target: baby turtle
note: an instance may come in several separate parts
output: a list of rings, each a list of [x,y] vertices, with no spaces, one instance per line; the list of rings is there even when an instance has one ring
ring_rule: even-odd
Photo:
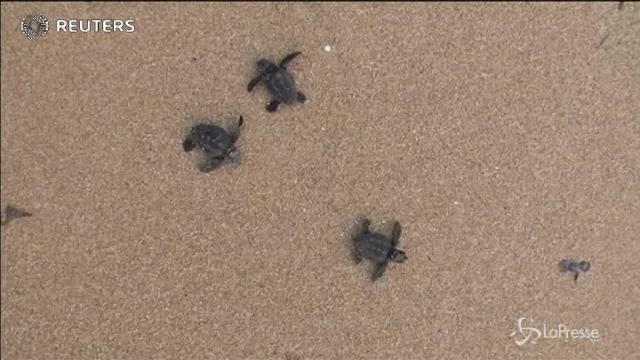
[[[392,232],[391,237],[378,233],[369,231],[370,219],[364,219],[359,233],[354,236],[353,239],[355,245],[353,253],[354,261],[359,264],[364,257],[375,264],[375,269],[372,275],[372,280],[378,280],[384,273],[389,261],[401,263],[407,260],[408,258],[404,251],[397,249],[402,230],[400,223],[396,220]]]
[[[289,62],[302,53],[298,51],[288,55],[277,65],[265,59],[260,59],[257,63],[259,75],[248,83],[248,92],[251,92],[255,86],[264,81],[268,90],[272,96],[272,99],[266,107],[268,112],[275,112],[281,103],[292,104],[295,100],[303,104],[306,100],[306,96],[301,92],[297,90],[296,84],[293,76],[287,71],[286,67]]]
[[[24,217],[29,217],[33,215],[26,211],[19,209],[12,205],[8,204],[5,209],[0,212],[1,217],[0,221],[0,225],[4,226],[8,224],[12,221]]]
[[[229,132],[223,128],[212,124],[201,123],[193,126],[189,134],[183,143],[183,148],[185,152],[189,152],[199,147],[206,155],[206,161],[198,165],[201,172],[209,172],[217,168],[227,159],[233,162],[238,162],[239,156],[235,144],[239,136],[240,128],[243,123],[243,116],[239,117],[238,125]]]
[[[559,268],[562,273],[568,272],[572,272],[574,275],[574,282],[577,282],[578,277],[580,273],[586,273],[590,268],[590,262],[584,260],[579,262],[572,260],[564,259],[559,262]]]

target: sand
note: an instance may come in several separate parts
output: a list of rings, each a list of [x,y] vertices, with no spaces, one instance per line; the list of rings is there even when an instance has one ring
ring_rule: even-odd
[[[354,4],[316,3],[242,4],[3,3],[1,14],[2,57],[1,154],[2,206],[12,204],[33,214],[3,226],[1,243],[2,297],[2,359],[639,359],[640,153],[640,6],[628,3],[568,4]],[[228,125],[243,114],[246,123],[238,144],[243,161],[208,174],[197,172],[196,156],[182,152],[184,132],[199,119]],[[360,216],[368,216],[382,232],[397,218],[405,228],[400,243],[410,261],[390,266],[382,280],[371,283],[367,264],[354,265],[350,258],[350,234]],[[264,111],[268,96],[263,86],[250,95],[245,89],[261,56],[276,60],[296,49],[304,53],[289,66],[309,100],[303,105],[284,106],[274,115]],[[133,33],[59,33],[54,28],[41,40],[29,40],[19,32],[19,20],[34,9],[53,19],[136,19]],[[598,329],[599,340],[543,338],[518,346],[517,320],[525,316],[528,326]],[[570,274],[559,273],[558,262],[565,258],[591,261],[591,269],[574,283]]]

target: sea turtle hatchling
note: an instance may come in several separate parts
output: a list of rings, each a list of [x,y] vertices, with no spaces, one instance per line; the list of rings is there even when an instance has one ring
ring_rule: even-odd
[[[402,230],[400,223],[396,220],[390,237],[380,233],[369,231],[370,219],[364,219],[361,225],[360,231],[353,237],[354,247],[353,255],[355,263],[360,263],[364,258],[375,264],[375,269],[372,275],[372,280],[378,280],[384,273],[389,261],[401,263],[407,260],[408,258],[404,251],[397,249]]]
[[[251,92],[255,86],[264,81],[268,90],[272,97],[272,99],[266,107],[268,112],[275,112],[281,103],[291,104],[297,101],[303,104],[306,100],[306,96],[302,92],[298,91],[296,85],[294,77],[287,71],[286,67],[288,63],[302,53],[298,51],[288,55],[277,65],[265,59],[261,59],[257,62],[258,76],[251,80],[247,88],[248,92]]]
[[[591,265],[590,262],[582,260],[583,261],[576,261],[568,259],[562,259],[558,265],[562,273],[568,272],[573,273],[574,282],[577,282],[580,273],[585,273],[589,270]]]
[[[8,224],[14,220],[25,217],[29,217],[33,215],[25,210],[20,209],[15,206],[8,204],[4,209],[0,211],[0,226],[4,226]]]
[[[226,160],[236,163],[239,159],[239,155],[235,145],[240,133],[240,129],[243,123],[243,117],[240,116],[236,127],[229,131],[219,126],[206,123],[200,123],[193,126],[183,143],[183,148],[185,152],[189,152],[197,148],[201,149],[206,156],[206,160],[198,166],[201,172],[209,172],[217,168]]]

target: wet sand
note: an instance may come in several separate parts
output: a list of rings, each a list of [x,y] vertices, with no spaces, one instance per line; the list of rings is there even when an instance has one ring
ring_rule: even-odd
[[[555,4],[280,4],[47,4],[3,3],[1,15],[2,57],[1,153],[2,207],[10,203],[34,215],[1,227],[2,357],[8,359],[624,359],[638,358],[640,193],[640,6],[630,3]],[[230,124],[242,114],[246,123],[238,144],[243,160],[205,175],[197,171],[196,157],[181,150],[184,132],[199,119]],[[360,216],[370,216],[375,227],[385,231],[396,218],[404,225],[400,245],[409,255],[408,263],[390,265],[382,280],[369,282],[369,265],[351,263],[350,234]],[[268,94],[263,86],[248,95],[246,88],[260,56],[277,60],[295,49],[304,52],[289,67],[309,101],[267,114]],[[49,33],[42,40],[27,40],[19,31],[19,19],[35,9],[51,19],[135,19],[134,33]],[[543,339],[519,347],[511,335],[520,317],[533,318],[527,325],[599,329],[600,341]],[[566,258],[591,261],[591,268],[574,283],[572,276],[559,271],[558,262]]]

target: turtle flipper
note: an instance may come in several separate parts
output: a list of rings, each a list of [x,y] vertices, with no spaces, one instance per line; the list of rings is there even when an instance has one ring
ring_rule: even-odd
[[[275,99],[274,99],[266,106],[266,110],[269,112],[275,112],[280,104],[280,101]]]
[[[564,273],[570,270],[570,260],[564,259],[558,263],[558,265],[560,272]]]
[[[286,69],[287,64],[302,53],[303,52],[298,51],[296,52],[294,52],[288,55],[281,61],[279,65],[281,69]]]
[[[392,232],[392,238],[391,236],[392,242],[392,246],[395,247],[399,244],[399,240],[402,233],[402,228],[399,222],[395,220],[394,226]]]
[[[385,262],[378,264],[376,264],[375,268],[372,274],[372,281],[375,281],[382,277],[386,270],[388,262],[385,261]]]
[[[362,230],[361,230],[363,234],[369,233],[370,231],[369,229],[371,222],[368,218],[365,218],[362,222]]]
[[[301,103],[304,103],[306,100],[306,96],[301,92],[297,92],[297,101]]]
[[[244,121],[242,116],[240,116],[238,122],[237,126],[236,126],[231,130],[230,135],[232,140],[232,144],[236,142],[239,137],[240,133],[240,129],[242,126]]]
[[[355,264],[357,264],[361,263],[362,259],[363,259],[361,255],[354,249],[352,252],[352,258]]]
[[[247,87],[247,91],[250,92],[254,89],[253,88],[261,82],[263,81],[263,78],[261,74],[260,76],[259,76],[255,78],[250,81]]]
[[[370,220],[366,218],[365,218],[361,220],[356,229],[353,233],[352,238],[353,242],[355,243],[365,234],[369,232]]]

